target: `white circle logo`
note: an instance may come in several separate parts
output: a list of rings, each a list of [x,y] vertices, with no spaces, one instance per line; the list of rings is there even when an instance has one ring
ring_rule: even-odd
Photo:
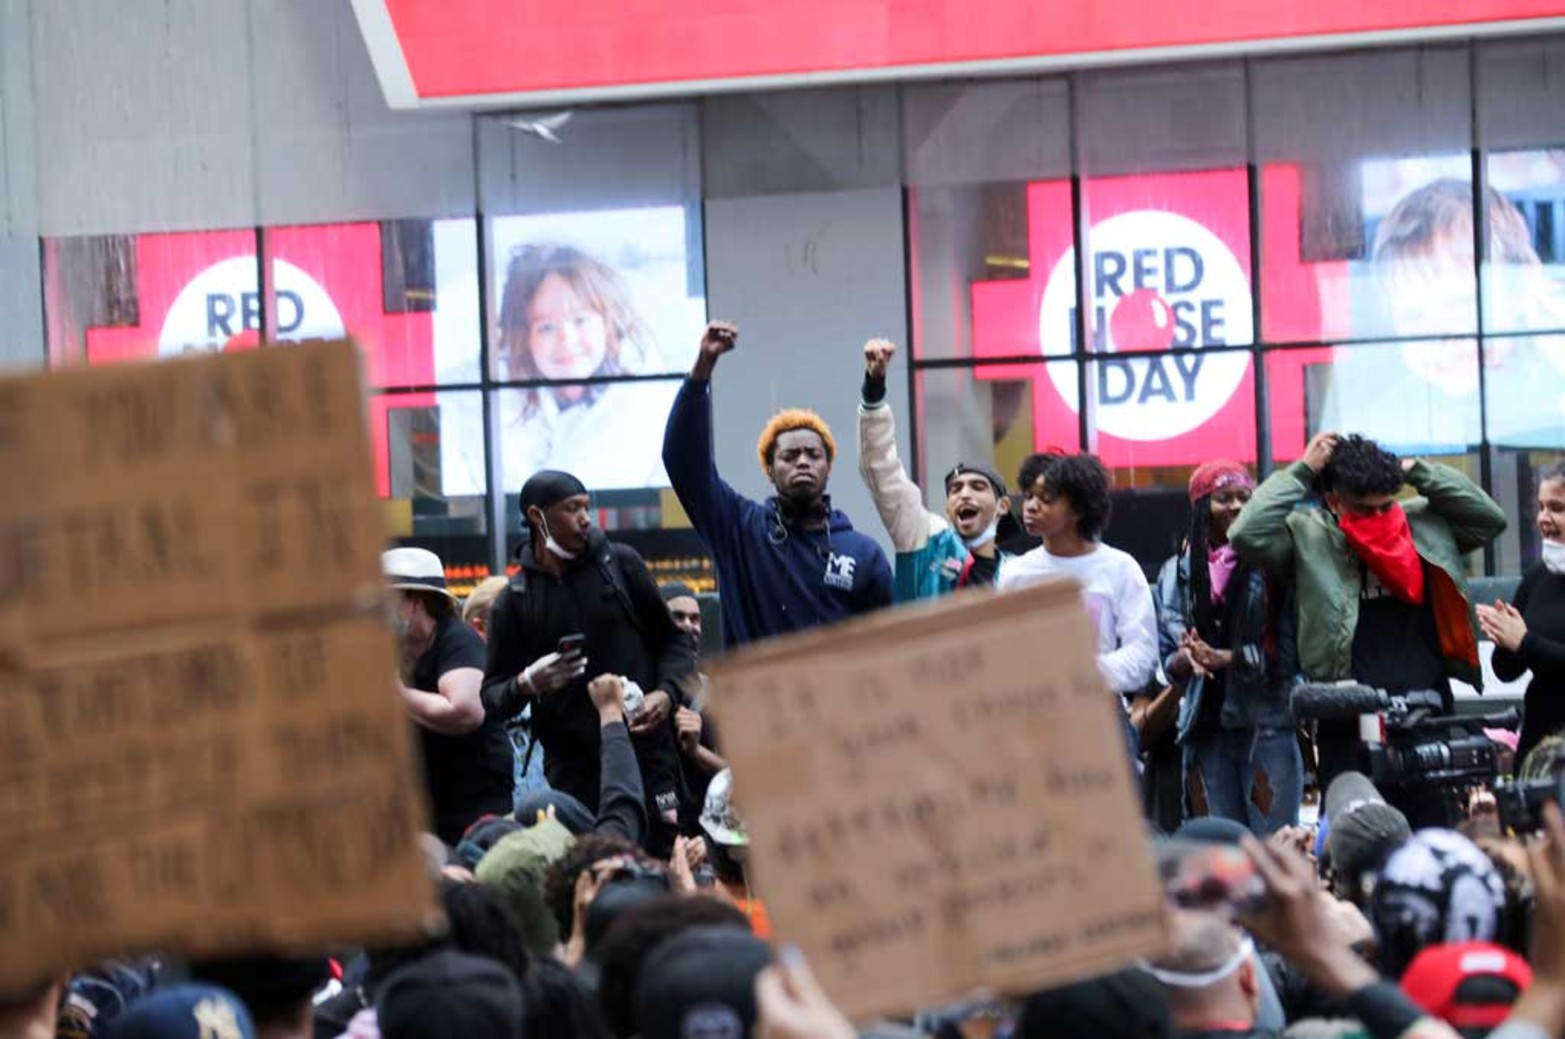
[[[191,352],[212,352],[255,343],[260,324],[260,298],[256,283],[256,260],[252,255],[226,259],[202,271],[179,292],[169,310],[159,335],[159,356],[174,356]],[[275,342],[313,338],[342,338],[345,332],[341,315],[325,290],[303,270],[285,261],[273,260],[278,327],[272,331]]]
[[[1091,227],[1089,262],[1092,352],[1109,356],[1118,351],[1167,351],[1149,356],[1103,357],[1091,363],[1087,391],[1096,395],[1095,419],[1099,431],[1132,441],[1161,441],[1189,432],[1212,418],[1237,391],[1251,363],[1247,352],[1206,353],[1204,347],[1253,343],[1250,284],[1232,250],[1207,228],[1183,216],[1165,211],[1143,210],[1113,216]],[[1040,309],[1040,340],[1046,352],[1063,352],[1073,342],[1076,299],[1074,249],[1069,249],[1051,270]],[[1071,409],[1079,410],[1075,363],[1055,361],[1045,365],[1050,379]]]

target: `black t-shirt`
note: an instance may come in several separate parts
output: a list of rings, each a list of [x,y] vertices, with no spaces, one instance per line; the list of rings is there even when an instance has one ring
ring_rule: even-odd
[[[999,566],[999,559],[998,554],[988,557],[972,554],[972,564],[965,583],[965,587],[981,587],[993,585]]]
[[[513,752],[501,718],[487,718],[480,729],[456,736],[437,733],[420,726],[426,783],[433,806],[435,831],[444,842],[454,845],[468,826],[484,814],[508,814],[513,808]],[[431,646],[416,660],[411,677],[410,687],[427,692],[437,692],[439,676],[460,668],[485,669],[487,649],[480,635],[453,614],[439,621]]]
[[[1369,686],[1395,693],[1423,690],[1441,690],[1448,711],[1451,707],[1451,696],[1437,629],[1427,592],[1423,604],[1416,606],[1408,605],[1390,593],[1374,575],[1364,567],[1359,606],[1359,614],[1352,647],[1352,672],[1355,680]]]

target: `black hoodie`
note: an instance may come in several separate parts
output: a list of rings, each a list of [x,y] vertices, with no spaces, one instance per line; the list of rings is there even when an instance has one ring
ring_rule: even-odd
[[[678,706],[682,700],[675,680],[696,670],[694,642],[674,625],[650,572],[634,548],[610,541],[595,528],[589,532],[587,546],[577,559],[566,562],[559,577],[539,567],[531,545],[524,545],[517,558],[522,569],[494,601],[489,622],[488,656],[482,696],[487,713],[510,718],[528,701],[518,687],[518,678],[528,665],[555,650],[562,636],[584,634],[587,668],[582,680],[533,700],[533,731],[543,747],[550,784],[571,794],[595,811],[598,799],[599,721],[586,688],[588,680],[603,673],[622,675],[638,683],[648,693],[662,688]],[[671,711],[668,723],[658,731],[633,737],[649,797],[659,810],[669,807],[668,796],[681,790]]]

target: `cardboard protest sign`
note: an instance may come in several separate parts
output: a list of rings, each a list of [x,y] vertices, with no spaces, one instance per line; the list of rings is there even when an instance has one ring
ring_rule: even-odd
[[[355,347],[339,342],[0,380],[0,598],[0,948],[0,992],[103,957],[158,949],[196,954],[395,937],[420,931],[432,910],[432,892],[415,839],[424,811],[407,720],[396,698],[394,648],[380,610],[381,522],[373,487]]]
[[[712,703],[735,778],[735,797],[751,841],[748,868],[780,939],[800,945],[838,1005],[855,1018],[931,1007],[980,987],[1015,994],[1116,967],[1157,948],[1162,938],[1161,893],[1133,789],[1118,706],[1096,669],[1093,631],[1074,583],[1060,581],[1001,598],[978,592],[767,643],[732,655],[713,674]]]

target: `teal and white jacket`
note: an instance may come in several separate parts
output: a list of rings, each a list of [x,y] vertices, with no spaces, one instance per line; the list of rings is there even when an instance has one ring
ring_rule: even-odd
[[[858,412],[859,469],[895,549],[893,600],[898,603],[946,595],[961,586],[972,562],[969,550],[944,515],[937,514],[926,508],[922,490],[908,475],[897,452],[893,411],[887,402],[865,405],[861,400]]]

